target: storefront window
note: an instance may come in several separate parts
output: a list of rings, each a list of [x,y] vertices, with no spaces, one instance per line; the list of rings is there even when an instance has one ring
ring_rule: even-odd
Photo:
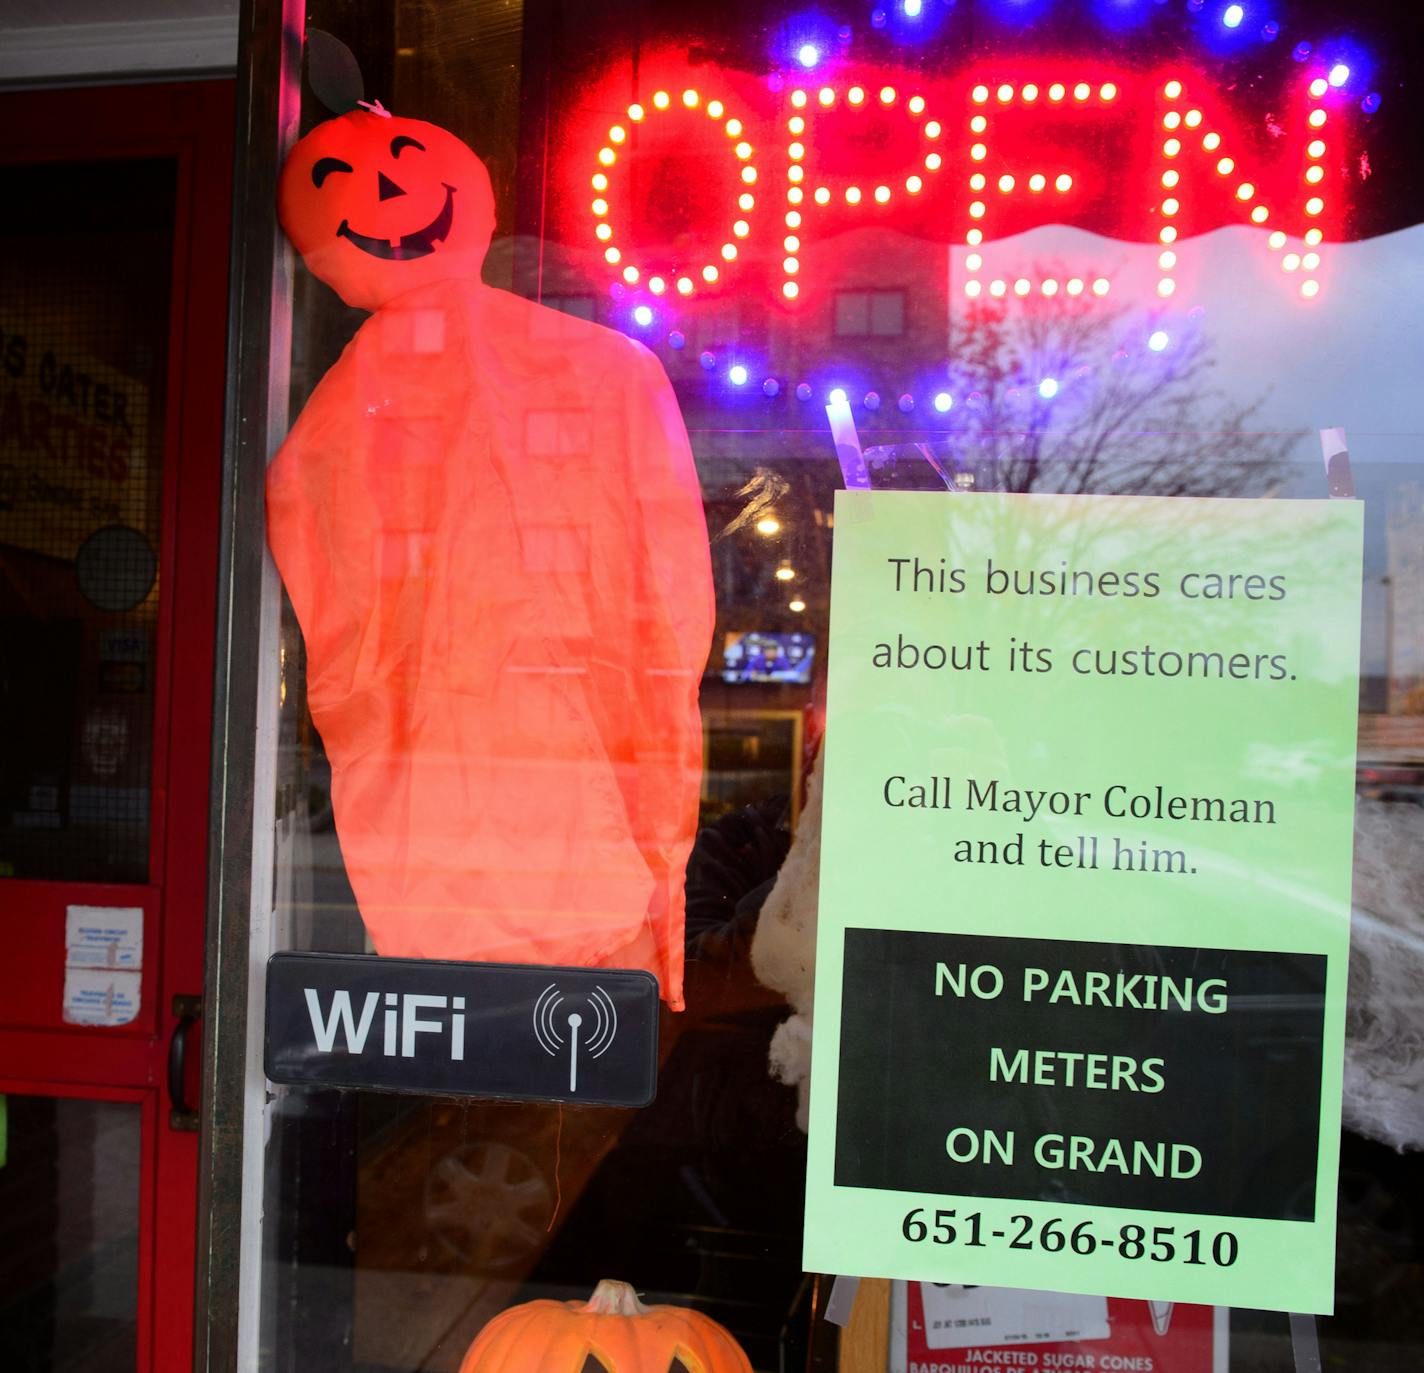
[[[983,492],[1327,500],[1320,429],[1341,425],[1365,528],[1353,913],[1333,1314],[1317,1324],[1328,1366],[1404,1371],[1424,1357],[1419,1148],[1420,839],[1424,837],[1424,607],[1419,182],[1408,156],[1418,120],[1385,5],[1252,12],[1251,6],[920,3],[846,8],[393,3],[310,5],[298,151],[281,194],[296,244],[286,441],[268,476],[270,539],[286,591],[256,651],[271,669],[258,821],[250,1014],[260,1020],[265,957],[296,951],[647,970],[660,981],[656,1099],[640,1108],[267,1084],[249,1060],[241,1234],[243,1367],[451,1370],[496,1315],[534,1299],[585,1300],[603,1278],[718,1321],[757,1369],[909,1370],[905,1323],[946,1321],[942,1289],[861,1287],[885,1318],[880,1334],[826,1320],[834,1276],[802,1271],[820,794],[837,490],[908,491],[971,503]],[[1013,1316],[1102,1368],[1301,1368],[1316,1322],[1243,1305],[1183,1315],[1175,1328],[1196,1354],[1110,1354],[1084,1330],[1129,1319],[1118,1306]],[[392,287],[391,271],[464,253],[470,275]],[[712,1373],[685,1335],[630,1367]],[[362,1032],[396,1045],[399,1026],[372,1002]],[[351,49],[364,82],[353,81],[325,33]],[[464,225],[488,213],[489,249]],[[1168,1307],[1142,1318],[1165,1341]]]

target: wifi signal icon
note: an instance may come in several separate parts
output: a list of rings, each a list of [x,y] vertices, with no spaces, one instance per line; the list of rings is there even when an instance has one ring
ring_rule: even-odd
[[[569,1091],[574,1094],[577,1089],[579,1055],[581,1051],[591,1058],[601,1057],[613,1043],[618,1027],[617,1011],[613,1001],[601,986],[596,986],[590,994],[576,996],[565,1008],[565,994],[557,983],[551,983],[541,992],[534,1007],[532,1021],[535,1037],[545,1052],[552,1057],[560,1057],[567,1047],[569,1062]],[[591,1025],[591,1032],[581,1036],[585,1023]]]

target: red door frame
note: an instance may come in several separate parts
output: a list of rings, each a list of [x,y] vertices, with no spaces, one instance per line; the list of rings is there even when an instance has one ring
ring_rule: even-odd
[[[171,1127],[166,1063],[178,1024],[173,996],[202,994],[213,673],[222,464],[225,346],[234,134],[234,84],[228,80],[0,94],[0,164],[172,157],[177,173],[164,441],[159,610],[155,651],[155,704],[150,803],[150,882],[143,887],[0,879],[0,903],[8,944],[0,975],[0,1092],[136,1102],[142,1111],[138,1325],[138,1373],[171,1373],[192,1367],[199,1135]],[[145,950],[140,1013],[133,1025],[110,1029],[75,1028],[60,1022],[66,904],[143,905]],[[194,1033],[188,1057],[196,1069],[202,1050]]]

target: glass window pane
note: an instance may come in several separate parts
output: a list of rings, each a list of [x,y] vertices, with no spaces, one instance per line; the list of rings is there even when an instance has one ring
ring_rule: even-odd
[[[4,169],[13,209],[0,233],[0,632],[7,649],[0,657],[0,876],[79,881],[141,882],[147,879],[164,408],[175,169],[170,161],[34,165]]]
[[[702,518],[682,524],[667,604],[687,605],[706,536],[716,603],[699,700],[697,817],[682,875],[686,1009],[662,1011],[658,1099],[644,1111],[284,1089],[251,1105],[265,1188],[246,1204],[262,1216],[261,1367],[448,1369],[500,1311],[537,1298],[586,1299],[600,1277],[625,1278],[651,1301],[699,1308],[731,1330],[757,1371],[835,1367],[837,1333],[823,1319],[830,1277],[800,1270],[819,832],[835,496],[857,473],[827,428],[826,402],[844,391],[872,487],[972,500],[979,491],[1324,499],[1318,424],[1326,414],[1354,427],[1354,474],[1366,521],[1356,905],[1335,1315],[1319,1323],[1327,1359],[1404,1370],[1424,1347],[1414,1194],[1424,1126],[1396,1067],[1420,1026],[1414,971],[1424,753],[1420,405],[1412,374],[1424,311],[1413,309],[1420,197],[1375,175],[1351,187],[1372,221],[1332,221],[1329,242],[1273,240],[1297,175],[1281,173],[1265,220],[1212,163],[1213,208],[1166,210],[1161,167],[1131,185],[1117,169],[1141,151],[1125,131],[1156,98],[1142,72],[1189,59],[1217,121],[1271,159],[1275,101],[1249,103],[1305,69],[1263,37],[1244,58],[1193,38],[1121,37],[1142,60],[1115,83],[992,97],[1005,139],[975,151],[969,63],[1018,68],[1039,52],[1014,26],[978,27],[962,48],[887,42],[850,75],[803,76],[788,53],[767,81],[767,25],[672,4],[634,21],[605,7],[398,4],[354,32],[346,8],[317,5],[311,23],[341,30],[379,75],[366,89],[455,133],[489,169],[495,230],[481,273],[365,319],[299,263],[293,320],[292,414],[302,446],[322,377],[358,355],[365,408],[342,417],[324,476],[305,491],[309,538],[278,553],[291,592],[280,617],[281,696],[276,869],[256,875],[275,949],[367,953],[441,904],[485,836],[519,810],[520,773],[561,778],[511,851],[540,878],[557,868],[548,836],[575,851],[590,817],[628,822],[627,758],[596,799],[559,770],[596,738],[586,681],[600,675],[614,716],[645,668],[671,674],[666,622],[602,616],[638,602],[641,575],[606,557],[608,531],[636,543],[650,447],[589,423],[576,365],[587,321],[641,342],[666,375],[691,452]],[[394,157],[384,130],[354,177],[369,257],[434,247],[445,181],[416,206],[416,152]],[[1234,1308],[1228,1373],[1294,1367],[1286,1316]],[[376,810],[399,785],[470,766],[482,779],[448,806],[352,824],[353,789]],[[468,693],[504,712],[434,741],[423,705]],[[467,320],[488,307],[519,323],[499,358]],[[787,133],[815,147],[798,182],[781,156]],[[405,873],[398,898],[372,900],[372,867]],[[992,212],[967,194],[982,161],[993,169]],[[464,651],[479,662],[478,692],[448,676]],[[420,956],[484,957],[432,939]],[[1063,99],[1062,117],[1044,135],[1035,115]],[[604,373],[602,393],[625,384],[626,364]],[[1384,125],[1349,126],[1362,150]],[[307,95],[304,130],[327,117]],[[671,736],[649,724],[645,754]],[[323,574],[300,587],[307,555]],[[887,26],[916,17],[886,5]]]
[[[136,1335],[141,1121],[137,1104],[13,1095],[0,1098],[5,1141],[0,1182],[0,1346],[13,1373],[131,1373],[136,1367]]]

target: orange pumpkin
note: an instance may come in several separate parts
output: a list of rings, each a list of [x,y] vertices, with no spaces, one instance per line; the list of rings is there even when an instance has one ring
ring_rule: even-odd
[[[751,1364],[734,1338],[718,1323],[693,1309],[643,1305],[629,1284],[603,1279],[587,1303],[539,1300],[508,1309],[488,1324],[467,1351],[459,1373],[751,1373]]]
[[[278,191],[279,218],[285,231],[314,274],[333,288],[348,305],[374,311],[397,295],[440,281],[476,280],[494,228],[493,201],[488,173],[482,161],[455,135],[429,123],[361,109],[320,123],[294,147],[282,170]]]

